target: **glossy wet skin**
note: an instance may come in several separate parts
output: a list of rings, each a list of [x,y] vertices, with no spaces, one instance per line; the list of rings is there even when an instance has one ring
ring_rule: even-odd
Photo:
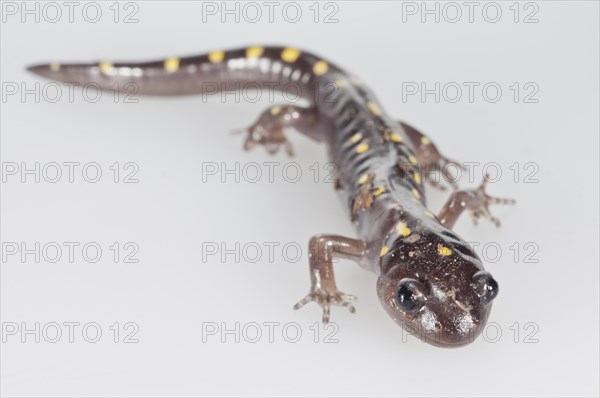
[[[452,247],[452,255],[440,256],[438,248],[442,241],[436,234],[421,237],[422,243],[415,247],[398,241],[382,265],[382,272],[377,283],[378,296],[387,313],[400,325],[412,335],[434,345],[444,347],[456,347],[472,343],[485,325],[492,307],[492,302],[498,292],[498,285],[489,273],[483,270],[481,263],[474,253],[466,255],[458,250],[467,251],[458,246]]]
[[[491,309],[491,301],[498,292],[497,283],[484,271],[480,261],[461,239],[450,231],[463,210],[470,210],[475,218],[487,217],[498,226],[500,222],[489,213],[488,204],[510,203],[510,200],[491,197],[484,192],[485,182],[476,190],[462,190],[453,192],[437,217],[426,207],[424,185],[426,181],[438,187],[423,170],[457,163],[444,157],[427,136],[387,115],[373,93],[360,80],[319,56],[291,47],[261,47],[253,46],[228,51],[216,50],[202,55],[137,63],[41,64],[30,67],[30,71],[54,80],[96,85],[107,90],[117,89],[129,94],[127,87],[133,82],[139,95],[166,95],[215,94],[214,83],[219,82],[219,90],[234,91],[247,84],[269,87],[285,87],[289,84],[299,87],[301,96],[311,104],[308,108],[287,104],[270,106],[246,131],[245,150],[261,145],[272,153],[282,146],[292,155],[292,150],[283,133],[285,128],[292,128],[327,145],[337,172],[335,186],[357,230],[358,240],[328,233],[311,237],[309,262],[312,290],[293,308],[299,308],[313,300],[323,307],[323,321],[328,322],[330,305],[341,305],[354,312],[351,296],[337,290],[333,269],[333,255],[355,261],[365,268],[380,275],[377,287],[378,295],[389,315],[412,334],[434,345],[450,347],[463,345],[473,341],[481,331]]]

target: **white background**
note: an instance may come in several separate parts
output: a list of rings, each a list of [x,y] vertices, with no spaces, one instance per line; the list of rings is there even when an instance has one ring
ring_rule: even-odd
[[[500,164],[503,175],[489,190],[492,195],[517,198],[517,206],[492,208],[504,225],[499,229],[485,221],[474,227],[467,214],[455,228],[468,241],[498,245],[503,250],[499,260],[486,265],[502,286],[490,319],[496,326],[470,346],[452,350],[431,347],[410,337],[403,343],[401,329],[383,312],[375,293],[375,276],[346,261],[335,266],[341,290],[360,296],[355,316],[340,308],[333,309],[337,343],[326,343],[322,327],[316,343],[312,326],[321,316],[315,303],[295,312],[291,306],[309,291],[306,243],[311,235],[329,232],[353,236],[354,232],[330,183],[314,183],[311,164],[325,165],[325,149],[297,134],[291,134],[303,176],[298,183],[287,183],[278,172],[271,184],[264,175],[258,183],[222,181],[217,176],[201,182],[204,163],[290,162],[283,153],[271,158],[261,148],[247,153],[241,151],[242,137],[228,134],[230,130],[250,124],[270,102],[266,96],[257,103],[231,97],[142,98],[134,105],[106,94],[96,103],[85,102],[79,90],[70,104],[66,88],[60,101],[51,104],[48,96],[9,96],[2,101],[1,161],[44,165],[50,162],[98,162],[104,174],[96,184],[83,181],[80,167],[72,184],[65,175],[59,183],[20,181],[19,174],[2,183],[2,242],[27,243],[98,242],[104,254],[98,263],[86,263],[77,249],[74,263],[69,263],[66,252],[57,264],[10,255],[1,265],[1,314],[4,328],[79,322],[73,342],[69,342],[65,325],[59,343],[5,333],[1,358],[2,395],[12,396],[386,395],[498,396],[503,395],[598,395],[598,108],[598,2],[536,2],[538,24],[521,22],[533,9],[520,4],[520,22],[515,23],[512,2],[499,2],[503,15],[498,23],[485,22],[479,5],[470,24],[465,6],[459,23],[407,15],[404,23],[400,2],[338,2],[337,23],[323,23],[324,8],[316,24],[309,3],[300,3],[304,16],[295,24],[286,22],[278,11],[272,24],[264,18],[256,24],[211,16],[203,23],[201,3],[140,2],[136,24],[114,23],[110,3],[101,3],[103,18],[97,24],[87,23],[78,11],[72,24],[64,17],[58,24],[6,15],[2,28],[2,83],[48,84],[23,70],[27,64],[52,61],[145,60],[260,44],[293,45],[316,52],[362,77],[374,89],[387,112],[424,130],[447,155],[465,161]],[[464,96],[458,103],[415,96],[402,100],[402,83],[497,82],[504,91],[498,103],[488,103],[477,89],[472,103]],[[298,262],[286,262],[278,248],[270,262],[266,250],[258,263],[214,256],[202,262],[202,243],[294,242],[304,250]],[[203,336],[202,327],[212,322],[232,328],[237,324],[279,322],[271,343],[264,325],[259,343],[229,335]],[[114,162],[139,164],[138,184],[113,183],[110,167]],[[136,242],[138,263],[114,263],[110,244]],[[538,103],[513,102],[512,83],[536,83]],[[92,321],[101,326],[103,334],[98,343],[85,342],[80,329]],[[290,343],[282,335],[282,326],[296,322],[303,332],[298,343]],[[124,323],[137,323],[137,344],[124,343]],[[448,194],[428,189],[430,209],[437,211]],[[537,164],[536,183],[524,183],[526,162]],[[528,241],[537,246],[536,263],[523,262]],[[460,185],[473,186],[481,180],[481,166],[470,184],[466,175]],[[109,327],[117,321],[122,326],[118,344]],[[516,183],[510,166],[517,161],[522,169]],[[521,249],[518,263],[510,247],[516,242]]]

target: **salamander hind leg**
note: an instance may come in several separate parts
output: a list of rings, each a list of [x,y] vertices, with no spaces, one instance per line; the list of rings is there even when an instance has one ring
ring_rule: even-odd
[[[455,167],[458,171],[467,169],[458,162],[444,156],[431,141],[428,137],[413,127],[405,123],[401,122],[400,123],[416,150],[417,160],[423,169],[424,179],[434,187],[441,190],[446,190],[445,186],[441,184],[432,173],[436,172],[441,174],[447,183],[455,189],[459,188],[456,182],[457,177],[450,172],[451,167]]]
[[[452,228],[464,210],[470,210],[475,224],[477,224],[478,219],[483,217],[488,219],[494,223],[498,228],[501,222],[489,212],[489,204],[502,204],[509,205],[517,202],[513,199],[499,198],[488,195],[485,191],[488,180],[487,175],[478,189],[454,191],[440,212],[438,218],[443,225],[448,228]]]
[[[328,323],[330,318],[330,309],[331,305],[337,305],[345,307],[352,313],[356,312],[352,302],[356,299],[354,296],[339,291],[336,285],[333,268],[333,258],[340,258],[351,259],[358,262],[364,255],[366,244],[364,241],[348,238],[336,235],[319,235],[311,238],[309,244],[309,259],[311,283],[311,287],[309,293],[293,307],[297,310],[313,300],[322,307],[323,311],[322,319],[323,323]]]
[[[292,146],[286,138],[284,130],[290,126],[301,132],[314,138],[316,138],[314,129],[316,124],[316,109],[313,107],[307,108],[298,106],[284,105],[276,105],[271,107],[262,113],[256,122],[247,128],[235,132],[247,132],[247,137],[244,145],[244,149],[248,150],[253,148],[258,145],[264,146],[270,154],[275,154],[282,145],[291,157],[293,154]]]

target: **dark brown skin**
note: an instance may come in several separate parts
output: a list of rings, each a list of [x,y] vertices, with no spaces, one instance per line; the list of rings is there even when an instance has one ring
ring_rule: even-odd
[[[378,295],[388,314],[412,334],[434,345],[450,347],[463,345],[471,342],[477,337],[488,318],[493,299],[498,291],[497,285],[488,273],[484,271],[481,262],[470,248],[449,230],[440,225],[434,227],[411,217],[407,214],[405,218],[411,231],[410,235],[394,234],[389,239],[390,250],[382,260],[380,276],[377,283]],[[401,285],[406,286],[409,297],[417,296],[416,300],[403,303],[398,302],[398,290]],[[490,287],[481,288],[482,283]]]
[[[475,220],[484,216],[499,225],[499,221],[490,214],[488,204],[509,204],[511,200],[494,198],[484,193],[485,181],[479,189],[455,191],[437,218],[426,207],[423,180],[439,188],[445,188],[424,171],[437,170],[450,180],[448,165],[461,166],[444,157],[431,141],[416,129],[387,116],[371,91],[360,81],[333,64],[313,54],[292,48],[276,47],[249,47],[230,51],[214,51],[206,55],[142,63],[46,64],[29,67],[30,71],[54,80],[84,84],[95,83],[106,89],[134,83],[143,95],[187,95],[220,90],[234,90],[247,83],[278,89],[294,84],[311,104],[307,108],[294,105],[274,105],[267,110],[246,130],[245,150],[261,144],[272,154],[282,147],[291,155],[293,151],[284,134],[285,129],[291,127],[327,145],[331,159],[337,166],[338,175],[336,187],[358,234],[358,239],[334,235],[316,235],[309,243],[311,288],[308,295],[294,306],[298,309],[313,300],[323,308],[323,322],[329,322],[331,305],[340,305],[355,313],[354,297],[337,290],[333,268],[333,257],[355,260],[362,267],[378,274],[377,293],[387,313],[400,325],[414,335],[431,344],[444,347],[457,347],[474,341],[487,320],[499,287],[474,252],[450,230],[462,212],[469,209]]]

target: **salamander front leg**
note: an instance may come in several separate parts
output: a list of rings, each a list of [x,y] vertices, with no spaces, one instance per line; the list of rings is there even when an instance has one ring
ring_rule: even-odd
[[[257,145],[261,145],[265,147],[269,153],[274,154],[283,145],[290,156],[294,155],[292,148],[284,133],[285,128],[292,127],[305,134],[313,138],[318,139],[314,130],[316,123],[316,108],[312,107],[307,108],[298,106],[286,105],[276,105],[263,112],[256,122],[247,128],[240,131],[247,132],[247,137],[243,149],[248,150],[253,148]]]
[[[431,184],[435,188],[442,190],[446,189],[443,185],[432,176],[432,172],[440,172],[444,179],[455,189],[459,189],[455,181],[457,178],[450,173],[449,168],[453,166],[460,170],[466,170],[465,166],[456,161],[443,156],[441,153],[428,137],[413,127],[405,123],[401,122],[400,123],[416,150],[417,160],[421,165],[423,170],[425,180]]]
[[[438,218],[443,225],[448,228],[452,228],[459,217],[465,209],[470,210],[475,224],[477,224],[478,219],[482,217],[488,218],[491,221],[498,227],[501,225],[499,219],[491,215],[488,206],[491,204],[503,204],[507,205],[517,203],[512,199],[498,198],[488,195],[485,190],[488,180],[487,175],[478,189],[454,191],[440,212]]]
[[[295,305],[293,309],[298,309],[312,301],[317,303],[323,308],[323,314],[322,319],[323,323],[328,323],[330,318],[330,305],[339,305],[347,308],[352,313],[356,312],[352,301],[356,299],[354,296],[346,294],[338,290],[335,281],[333,266],[333,258],[340,258],[351,259],[358,262],[364,255],[366,244],[364,241],[348,238],[336,235],[319,235],[311,238],[309,244],[309,260],[310,266],[311,288],[308,295]]]

